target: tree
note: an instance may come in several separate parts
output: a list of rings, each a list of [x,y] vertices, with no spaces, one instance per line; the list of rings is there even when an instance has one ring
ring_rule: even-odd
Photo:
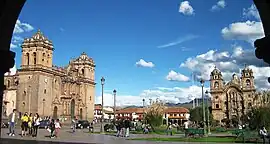
[[[157,127],[162,125],[163,121],[163,116],[165,112],[165,105],[164,107],[163,103],[156,101],[158,102],[153,102],[146,110],[145,119],[150,126],[151,126],[154,132],[154,127]]]
[[[263,126],[267,127],[265,128],[270,128],[270,121],[269,117],[270,113],[270,108],[269,106],[265,106],[265,107],[252,108],[252,109],[247,115],[247,116],[249,120],[249,125],[250,129],[254,130],[259,129]]]
[[[190,111],[190,120],[196,122],[196,123],[203,122],[203,116],[202,107],[197,107],[193,109]],[[211,109],[209,106],[209,113],[210,111],[209,120],[210,124],[212,123],[213,117],[211,113]],[[207,118],[208,114],[206,106],[205,109],[205,117],[207,123]]]

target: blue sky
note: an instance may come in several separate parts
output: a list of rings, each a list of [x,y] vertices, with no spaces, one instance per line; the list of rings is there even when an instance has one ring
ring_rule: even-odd
[[[181,63],[185,63],[189,57],[195,59],[195,57],[213,50],[216,55],[223,52],[227,52],[231,53],[239,47],[244,50],[249,50],[253,49],[251,44],[254,39],[254,33],[249,31],[257,28],[260,23],[259,19],[252,8],[252,0],[239,1],[231,0],[222,1],[214,0],[201,1],[195,0],[190,1],[172,0],[138,0],[134,1],[120,0],[82,0],[78,1],[70,0],[61,1],[49,0],[44,1],[40,0],[28,0],[25,5],[19,17],[21,27],[24,28],[24,32],[18,33],[14,32],[14,37],[28,37],[32,35],[39,29],[53,42],[55,48],[53,62],[57,65],[62,66],[67,65],[70,58],[77,57],[84,51],[91,57],[93,57],[96,63],[96,80],[97,84],[96,88],[97,102],[100,102],[100,79],[103,75],[106,80],[105,89],[107,105],[111,105],[111,90],[117,89],[119,97],[118,104],[139,104],[141,99],[145,97],[159,98],[174,102],[183,102],[187,100],[187,96],[191,94],[197,95],[197,93],[190,90],[192,83],[187,77],[191,76],[192,71],[199,72],[198,76],[209,75],[209,72],[198,71],[184,64],[180,67]],[[19,47],[20,41],[14,41],[13,37],[12,50],[17,53],[16,60],[17,69],[20,65],[20,49]],[[249,29],[244,32],[240,32],[229,26],[234,23],[239,24],[234,26],[239,26]],[[135,63],[141,59],[152,63],[145,64],[146,68]],[[260,26],[255,38],[261,37],[262,33]],[[195,82],[194,91],[198,89],[198,82]],[[170,76],[166,78],[170,71],[176,72]],[[243,63],[241,64],[237,63],[239,68],[243,67]],[[32,26],[32,29],[27,30],[28,26]],[[212,64],[218,65],[215,60]],[[229,28],[227,30],[221,31],[225,28]]]

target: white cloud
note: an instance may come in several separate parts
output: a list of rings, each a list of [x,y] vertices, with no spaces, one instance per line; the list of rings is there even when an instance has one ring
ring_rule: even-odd
[[[4,74],[5,76],[8,75],[15,75],[17,71],[16,66],[15,64],[13,67],[13,68],[10,69],[9,72],[8,72]]]
[[[221,9],[226,7],[226,3],[225,0],[219,0],[216,4],[212,6],[211,11],[213,11]]]
[[[222,29],[221,32],[222,35],[225,39],[230,40],[241,40],[246,41],[252,44],[257,39],[264,37],[264,33],[262,24],[261,22],[251,21],[248,21],[244,22],[238,22],[230,24],[229,26]]]
[[[185,82],[189,81],[189,77],[186,76],[180,73],[174,72],[176,71],[171,70],[166,77],[167,80],[172,81],[181,81]]]
[[[17,20],[16,23],[14,30],[14,33],[19,33],[28,32],[34,30],[34,27],[27,23],[22,22],[19,20]]]
[[[10,48],[16,48],[19,47],[15,44],[11,43],[10,46]]]
[[[31,25],[27,23],[22,22],[19,20],[17,20],[13,31],[13,36],[11,41],[10,48],[15,48],[20,47],[18,46],[22,43],[23,39],[20,35],[23,33],[32,31],[33,29],[34,31],[34,27]]]
[[[187,35],[183,37],[178,39],[178,40],[171,42],[157,47],[160,48],[165,48],[177,45],[183,43],[187,41],[191,41],[190,40],[198,38],[200,36],[194,35]]]
[[[152,99],[153,101],[157,99],[164,101],[162,102],[178,103],[182,103],[190,101],[188,95],[192,95],[197,98],[201,98],[201,87],[194,85],[186,88],[174,87],[172,88],[160,87],[153,89],[146,90],[142,91],[139,95],[134,96],[130,95],[117,95],[116,98],[116,105],[119,106],[129,106],[131,105],[142,106],[142,100],[145,99],[145,103],[148,105],[150,101],[149,99]],[[104,105],[107,106],[113,106],[113,95],[108,93],[104,93]],[[101,103],[101,96],[97,96],[95,102],[97,103]],[[206,91],[210,88],[205,88]]]
[[[193,8],[190,4],[189,1],[184,1],[182,2],[181,3],[179,8],[179,12],[184,14],[185,15],[194,15],[195,13]]]
[[[136,61],[136,66],[140,67],[144,67],[153,68],[155,65],[151,62],[146,62],[145,60],[141,59],[137,62]]]
[[[254,18],[260,21],[260,16],[258,11],[255,5],[253,4],[248,8],[244,8],[243,10],[243,14],[244,18]]]
[[[219,52],[217,51],[211,50],[203,54],[201,54],[195,57],[188,58],[185,62],[181,63],[180,67],[184,68],[184,67],[194,72],[196,72],[198,78],[202,78],[206,80],[210,80],[210,73],[214,68],[214,66],[221,70],[224,80],[227,81],[231,79],[233,73],[239,73],[242,68],[243,70],[244,64],[250,65],[250,68],[252,68],[254,72],[255,80],[255,84],[258,89],[261,89],[269,87],[269,85],[267,82],[267,78],[270,74],[268,73],[270,69],[267,64],[260,60],[255,57],[254,50],[252,49],[244,49],[240,46],[234,46],[232,52],[230,53],[226,51]]]

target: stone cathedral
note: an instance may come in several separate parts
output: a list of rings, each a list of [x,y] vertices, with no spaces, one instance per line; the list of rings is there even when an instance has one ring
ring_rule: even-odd
[[[15,75],[11,76],[9,75],[5,76],[5,84],[6,88],[5,92],[7,98],[10,91],[15,92],[16,98],[16,108],[18,112],[38,113],[42,116],[50,116],[54,118],[64,118],[67,120],[75,116],[81,119],[93,120],[94,116],[95,86],[95,64],[93,59],[87,56],[87,54],[83,52],[78,58],[70,60],[68,65],[65,67],[58,67],[53,65],[52,61],[54,48],[52,42],[42,34],[43,33],[39,30],[30,38],[26,38],[21,45],[22,49],[21,66],[18,70]]]
[[[210,91],[212,98],[212,110],[213,118],[221,122],[223,118],[224,119],[241,118],[242,115],[247,113],[251,108],[252,107],[258,105],[259,102],[255,99],[256,95],[256,88],[255,90],[253,71],[247,67],[245,65],[245,67],[241,72],[241,76],[239,77],[235,74],[232,75],[232,80],[226,83],[225,83],[222,76],[222,73],[216,68],[211,72],[210,77]]]

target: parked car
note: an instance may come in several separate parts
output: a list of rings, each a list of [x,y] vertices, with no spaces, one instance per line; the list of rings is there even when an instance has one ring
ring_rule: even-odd
[[[90,126],[90,122],[86,120],[78,120],[78,122],[76,124],[76,128],[79,129],[89,128]]]
[[[47,129],[49,125],[50,121],[48,120],[44,120],[40,121],[40,123],[39,128],[43,129]]]

